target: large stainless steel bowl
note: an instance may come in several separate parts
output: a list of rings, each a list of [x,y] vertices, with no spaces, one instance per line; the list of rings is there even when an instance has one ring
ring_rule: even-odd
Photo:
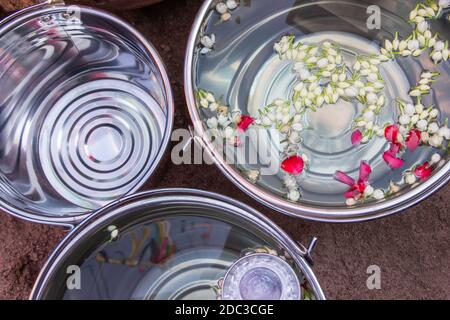
[[[105,12],[90,8],[43,4],[28,8],[8,17],[0,23],[0,207],[13,215],[39,222],[64,224],[80,221],[93,211],[140,188],[154,171],[169,141],[174,111],[172,94],[167,75],[160,57],[152,45],[130,26],[118,18]]]
[[[220,279],[227,274],[227,270],[246,253],[256,248],[267,247],[290,258],[292,266],[284,266],[294,273],[297,279],[280,287],[280,291],[286,291],[285,286],[295,287],[302,292],[302,299],[325,299],[324,294],[310,266],[310,251],[301,247],[271,221],[255,210],[227,197],[203,191],[184,189],[166,189],[133,195],[109,205],[93,214],[74,229],[69,234],[56,249],[42,270],[31,295],[31,299],[128,299],[199,300],[216,299],[218,293],[215,289]],[[275,293],[266,291],[263,295],[273,297]]]
[[[257,164],[231,164],[225,159],[223,150],[215,146],[208,137],[206,121],[212,113],[199,105],[196,92],[200,89],[212,92],[218,97],[223,97],[223,103],[246,114],[254,115],[275,98],[288,99],[295,80],[287,67],[274,61],[278,58],[273,49],[273,44],[286,34],[293,34],[307,42],[319,42],[328,39],[346,45],[348,56],[354,56],[354,52],[374,52],[385,38],[393,38],[396,31],[402,36],[411,32],[407,21],[410,11],[416,6],[416,1],[320,1],[284,0],[276,1],[264,0],[241,3],[228,20],[222,21],[215,9],[216,1],[205,1],[196,18],[189,41],[185,59],[185,91],[190,115],[193,122],[195,134],[223,173],[237,186],[252,197],[269,207],[285,214],[312,220],[335,222],[353,222],[383,217],[403,210],[423,200],[446,184],[450,178],[450,164],[446,153],[432,176],[427,180],[410,186],[403,184],[399,192],[382,200],[372,201],[348,207],[343,196],[346,186],[333,179],[336,170],[344,170],[356,178],[361,160],[369,161],[373,168],[372,179],[375,186],[386,189],[391,181],[398,183],[402,180],[402,171],[392,171],[382,160],[382,155],[388,145],[384,139],[375,139],[366,145],[352,148],[350,141],[351,127],[334,108],[326,108],[314,117],[307,118],[307,125],[324,130],[309,130],[303,138],[302,147],[311,160],[311,164],[302,178],[303,197],[297,202],[287,201],[280,173],[262,176],[256,184],[244,173],[251,169],[260,169]],[[448,83],[450,68],[448,61],[435,67],[427,57],[399,59],[382,70],[389,81],[385,94],[388,102],[380,121],[393,121],[398,116],[393,106],[396,95],[404,95],[416,81],[421,69],[434,69],[441,72],[442,77],[435,85],[429,102],[434,104],[440,109],[441,121],[450,115]],[[405,155],[405,168],[426,161],[435,151],[421,146],[414,154]],[[369,5],[377,5],[381,13],[381,30],[369,30],[367,24]],[[432,23],[433,31],[439,32],[444,40],[450,38],[448,12]],[[269,148],[276,149],[269,133],[266,149],[258,150],[251,140],[235,153],[260,155]],[[215,34],[213,50],[200,52],[201,44],[200,37]],[[349,113],[357,113],[359,105],[344,106]]]

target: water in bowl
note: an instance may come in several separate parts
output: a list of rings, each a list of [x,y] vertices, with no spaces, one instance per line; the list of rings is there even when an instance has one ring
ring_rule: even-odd
[[[217,14],[209,15],[204,27],[204,34],[214,34],[216,39],[214,50],[206,55],[198,55],[194,61],[194,82],[197,87],[214,93],[218,97],[222,96],[225,104],[239,108],[245,114],[258,115],[258,111],[276,99],[290,100],[297,79],[290,62],[281,61],[273,49],[274,44],[284,35],[292,34],[304,43],[319,44],[325,41],[332,41],[342,46],[344,61],[351,63],[357,55],[377,54],[384,38],[394,38],[395,32],[399,32],[400,37],[409,35],[413,29],[408,22],[409,12],[417,5],[416,1],[400,1],[389,3],[378,1],[368,4],[357,1],[244,1],[229,21],[221,22]],[[361,159],[368,161],[372,167],[371,183],[374,187],[386,189],[391,181],[399,183],[402,179],[402,170],[392,171],[382,159],[382,154],[388,147],[387,141],[382,138],[374,138],[367,144],[352,147],[351,140],[353,120],[362,108],[360,104],[340,100],[335,104],[325,105],[316,112],[308,111],[302,121],[309,130],[304,131],[300,149],[312,161],[301,176],[302,202],[324,206],[341,206],[344,202],[343,194],[347,187],[332,178],[336,170],[340,170],[357,177]],[[397,97],[407,100],[410,88],[416,85],[422,70],[432,69],[441,72],[440,80],[433,85],[433,93],[423,101],[426,106],[433,104],[440,109],[440,122],[449,117],[450,111],[447,102],[450,98],[450,94],[447,89],[450,82],[450,67],[448,62],[436,66],[425,54],[418,58],[401,58],[382,64],[381,72],[386,83],[383,93],[386,99],[385,107],[376,122],[380,126],[397,121],[398,112],[394,102]],[[274,175],[263,175],[258,182],[260,186],[283,197],[286,193],[280,172]],[[404,169],[428,160],[435,151],[428,147],[421,147],[413,153],[405,154]],[[259,150],[250,142],[245,144],[238,153],[248,154],[256,149],[260,158],[270,150],[280,150],[279,141],[267,133],[267,147]],[[381,28],[370,30],[367,23],[370,14],[366,11],[370,4],[378,5],[381,11]],[[444,40],[450,37],[448,17],[444,14],[440,20],[432,22],[432,30],[439,33]],[[254,165],[240,164],[241,169],[261,168],[261,164]],[[212,116],[208,111],[203,111],[206,118]]]

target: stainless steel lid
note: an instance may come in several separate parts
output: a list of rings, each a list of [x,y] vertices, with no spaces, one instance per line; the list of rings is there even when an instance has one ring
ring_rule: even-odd
[[[138,190],[153,173],[167,146],[172,126],[174,109],[172,92],[162,60],[152,45],[127,23],[106,12],[86,7],[43,4],[28,8],[7,18],[0,23],[0,181],[0,206],[8,212],[19,217],[38,222],[64,224],[78,223],[95,210],[113,201]]]
[[[229,269],[223,280],[222,297],[223,300],[300,300],[302,296],[300,283],[297,275],[292,267],[284,260],[277,256],[265,253],[254,253],[245,256],[234,263]]]
[[[202,299],[216,299],[218,281],[224,276],[228,280],[235,271],[228,271],[230,267],[239,270],[248,259],[260,263],[260,258],[266,259],[261,262],[275,271],[285,293],[282,297],[297,297],[302,292],[301,298],[324,299],[324,294],[310,266],[310,251],[303,249],[271,221],[255,210],[232,199],[205,191],[182,189],[166,189],[132,195],[109,205],[89,217],[74,229],[56,249],[42,270],[31,295],[31,299],[174,299],[179,300]],[[289,266],[278,257],[267,258],[266,252],[283,252],[292,262]],[[241,257],[255,250],[259,253],[240,261]],[[260,293],[272,298],[268,292],[263,293],[268,287],[261,286]],[[283,276],[278,272],[287,272]]]

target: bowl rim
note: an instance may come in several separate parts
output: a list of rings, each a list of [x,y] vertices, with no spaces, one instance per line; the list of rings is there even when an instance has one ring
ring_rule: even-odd
[[[199,114],[195,99],[193,78],[194,56],[198,35],[210,10],[214,0],[205,0],[196,17],[188,41],[185,59],[184,73],[185,93],[188,109],[194,128],[194,133],[200,140],[205,150],[226,177],[249,196],[270,208],[274,210],[292,217],[302,218],[307,220],[338,223],[361,222],[388,216],[406,209],[420,202],[430,196],[444,186],[450,181],[450,160],[445,165],[436,172],[427,180],[411,190],[391,199],[384,200],[359,207],[347,208],[320,207],[301,203],[296,204],[288,201],[253,184],[243,177],[237,170],[227,163],[220,153],[206,137],[206,132]]]
[[[122,197],[132,194],[139,190],[147,181],[155,171],[168,147],[173,126],[175,109],[173,92],[170,83],[167,70],[161,57],[153,44],[127,22],[115,15],[106,11],[99,9],[81,5],[76,5],[76,7],[81,9],[85,13],[89,13],[103,18],[107,21],[110,21],[112,25],[118,25],[126,30],[135,37],[147,52],[153,63],[161,78],[166,101],[167,114],[166,119],[165,128],[160,146],[151,166],[148,168],[146,173],[139,182],[124,195]],[[71,227],[85,219],[95,210],[77,213],[69,216],[56,216],[40,214],[25,208],[20,208],[10,203],[4,199],[0,198],[0,208],[7,213],[19,218],[32,222],[45,224]],[[71,8],[75,7],[62,4],[53,4],[43,3],[26,8],[6,17],[0,21],[0,35],[16,24],[29,19],[35,16],[51,13],[66,8]]]
[[[35,282],[29,297],[29,300],[42,299],[46,287],[51,278],[61,265],[66,257],[73,251],[82,239],[99,226],[120,215],[126,215],[129,211],[138,207],[159,205],[168,202],[182,204],[209,206],[223,210],[230,214],[257,226],[276,240],[288,252],[302,272],[311,286],[318,300],[325,300],[326,297],[312,268],[305,257],[308,253],[303,250],[300,244],[295,242],[283,229],[257,210],[232,198],[204,190],[181,188],[167,188],[151,190],[131,195],[111,203],[100,209],[72,229],[54,250],[43,266]]]

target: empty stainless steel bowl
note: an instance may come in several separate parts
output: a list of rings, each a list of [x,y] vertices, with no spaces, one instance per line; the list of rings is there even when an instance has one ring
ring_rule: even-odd
[[[257,118],[264,108],[277,99],[290,100],[298,78],[289,63],[280,60],[273,47],[283,36],[294,35],[306,45],[334,41],[342,46],[343,59],[350,62],[359,54],[376,54],[385,39],[393,39],[396,31],[405,39],[413,30],[408,22],[409,14],[419,1],[371,1],[367,2],[340,0],[327,1],[281,0],[240,1],[239,7],[222,14],[223,8],[216,9],[217,1],[205,1],[196,18],[189,41],[185,59],[185,91],[190,114],[196,134],[217,165],[228,178],[250,196],[273,209],[295,217],[330,222],[354,222],[382,217],[405,209],[421,201],[447,183],[450,178],[450,165],[447,151],[422,146],[414,152],[405,152],[403,170],[391,170],[383,160],[383,154],[389,147],[389,143],[380,136],[362,145],[352,147],[351,138],[354,122],[362,108],[361,104],[342,100],[335,104],[328,104],[315,112],[308,110],[300,121],[304,129],[298,148],[310,161],[297,181],[301,190],[301,199],[292,201],[287,199],[287,190],[281,166],[282,141],[273,132],[261,130],[252,136],[241,137],[239,141],[227,138],[225,147],[212,141],[206,132],[215,130],[221,112],[226,114],[228,109],[217,109],[217,105],[208,105],[207,93],[213,94],[220,105],[229,106],[228,112],[237,112]],[[422,70],[440,71],[441,76],[433,85],[433,91],[423,101],[426,106],[433,105],[439,109],[442,124],[450,114],[448,82],[450,74],[448,61],[435,66],[429,57],[425,54],[418,58],[399,58],[380,67],[386,83],[383,93],[386,103],[376,123],[381,129],[387,123],[398,120],[399,112],[395,106],[396,96],[407,100],[410,86],[415,86]],[[357,180],[361,160],[367,161],[372,166],[371,185],[388,191],[391,181],[400,189],[384,197],[347,205],[344,194],[349,187],[334,179],[335,171],[342,170]],[[409,184],[404,182],[403,172],[430,159],[434,152],[439,152],[441,156],[430,179]],[[448,8],[440,18],[433,21],[430,26],[444,40],[450,39]],[[370,15],[376,12],[380,14],[381,27],[369,29]],[[276,171],[269,174],[260,174],[254,170],[266,169],[275,164]],[[234,132],[223,132],[223,136],[232,136]]]
[[[275,300],[285,296],[300,299],[325,299],[324,294],[310,266],[310,252],[297,244],[285,233],[256,210],[226,197],[203,191],[183,189],[166,189],[133,195],[109,205],[90,216],[74,229],[56,249],[42,270],[31,295],[31,299],[77,299],[214,300],[221,295],[220,282],[227,273],[226,286],[233,283],[239,287],[238,291],[247,292],[249,287],[242,287],[242,283],[259,284],[261,279],[255,276],[262,268],[267,272],[274,266],[269,282],[264,275],[262,285],[258,286],[259,291],[251,296],[260,296]],[[252,273],[247,272],[249,266],[240,269],[244,274],[240,286],[227,271],[234,265],[232,273],[236,274],[236,262],[245,263],[242,256],[265,258],[260,263],[261,268]],[[251,255],[252,251],[268,251],[271,258],[275,252],[286,258],[269,259],[262,253]],[[269,290],[274,282],[278,291]],[[228,295],[229,291],[226,287],[223,293]]]
[[[88,213],[137,190],[150,177],[167,146],[173,122],[173,98],[167,75],[160,57],[152,45],[130,26],[116,17],[105,12],[86,7],[43,4],[28,8],[4,19],[0,25],[0,207],[10,213],[33,221],[51,223],[72,223],[81,221]]]

